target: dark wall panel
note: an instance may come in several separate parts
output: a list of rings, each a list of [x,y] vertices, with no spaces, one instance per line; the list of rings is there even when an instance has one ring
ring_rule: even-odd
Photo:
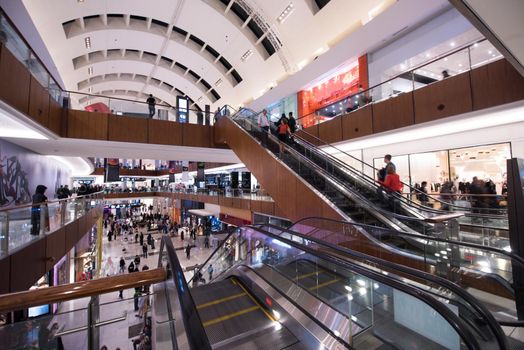
[[[26,67],[11,54],[9,50],[2,46],[0,50],[0,98],[5,102],[23,113],[27,114],[29,105],[30,83],[30,74]]]
[[[395,129],[407,126],[414,124],[413,92],[409,92],[382,102],[373,104],[373,132],[377,133]]]
[[[471,81],[473,97],[473,109],[478,110],[524,99],[524,78],[504,59],[503,59],[475,69],[471,73]]]
[[[144,118],[119,116],[109,114],[108,117],[108,140],[112,141],[146,143],[148,142],[148,119]]]
[[[176,145],[182,145],[182,124],[168,121],[161,120],[149,119],[148,122],[149,125],[148,130],[148,139],[149,143],[155,144]]]
[[[41,125],[48,127],[49,125],[49,95],[47,91],[40,84],[35,78],[31,76],[30,81],[30,88],[29,111],[29,116],[35,121]]]
[[[415,114],[415,123],[421,123],[439,119],[472,111],[472,103],[470,79],[470,74],[467,72],[456,76],[436,82],[426,87],[415,90],[414,94]]]
[[[373,133],[373,117],[372,112],[373,110],[371,105],[367,105],[366,107],[360,108],[353,112],[342,117],[342,132],[343,140],[351,139],[364,136],[369,135]]]
[[[28,289],[41,277],[47,272],[45,263],[46,257],[46,239],[44,238],[31,243],[31,244],[11,255],[10,278],[11,292],[23,291]]]

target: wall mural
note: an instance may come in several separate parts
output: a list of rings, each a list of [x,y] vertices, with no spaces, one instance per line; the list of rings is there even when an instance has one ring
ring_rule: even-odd
[[[46,194],[49,199],[55,198],[56,189],[61,185],[70,184],[70,172],[64,169],[63,164],[45,156],[40,155],[4,140],[0,140],[0,207],[23,204],[30,202],[37,185],[43,184],[48,188]]]

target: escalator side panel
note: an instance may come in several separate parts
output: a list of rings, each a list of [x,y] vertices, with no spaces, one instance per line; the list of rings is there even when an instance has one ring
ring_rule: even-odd
[[[340,331],[340,339],[349,339],[349,322],[346,317],[306,292],[294,284],[287,278],[266,266],[260,266],[255,273],[244,265],[229,273],[240,277],[251,292],[271,310],[273,314],[281,315],[280,322],[294,334],[302,344],[308,344],[310,348],[318,348],[322,346],[327,349],[336,348],[341,345],[334,337],[323,329],[305,313],[311,312],[312,316],[316,318],[330,329]],[[294,300],[299,305],[308,309],[304,312],[291,303],[287,298]],[[360,331],[359,326],[353,323],[354,332]],[[271,279],[272,286],[265,281]],[[274,289],[277,284],[281,290]],[[266,304],[269,299],[271,306]]]
[[[227,142],[229,146],[268,192],[272,194],[273,198],[288,219],[293,220],[314,216],[322,216],[340,220],[345,218],[325,201],[320,193],[312,189],[287,166],[282,163],[265,149],[253,138],[228,118],[222,118],[214,125],[222,137]]]

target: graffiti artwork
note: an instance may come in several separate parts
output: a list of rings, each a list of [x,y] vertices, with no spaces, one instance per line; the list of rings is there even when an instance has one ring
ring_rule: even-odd
[[[26,203],[31,201],[31,195],[29,191],[29,183],[27,173],[22,168],[17,156],[10,156],[12,157],[2,156],[0,151],[0,206],[5,206],[5,205]]]

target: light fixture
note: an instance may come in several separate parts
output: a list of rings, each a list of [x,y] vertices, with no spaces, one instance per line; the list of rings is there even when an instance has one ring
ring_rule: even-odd
[[[83,0],[77,0],[79,4],[80,3],[83,3],[85,1]]]
[[[455,45],[455,42],[451,42],[450,45],[451,47],[455,47],[456,43]]]
[[[493,51],[491,50],[489,50],[488,53],[489,54],[491,55]]]
[[[88,90],[89,93],[93,92],[92,91],[92,87],[89,87]]]
[[[92,75],[93,73],[93,67],[88,67],[88,71],[87,69],[88,75]]]
[[[91,41],[89,35],[87,38],[86,36],[84,40],[86,49],[90,49],[91,47]]]
[[[340,337],[340,332],[338,330],[334,330],[333,332],[336,337]]]
[[[218,79],[215,83],[215,85],[214,83],[215,87],[219,87],[222,83],[223,82],[222,79]]]
[[[291,2],[283,11],[278,17],[277,19],[279,23],[283,23],[289,16],[294,10],[294,6],[292,2]]]
[[[431,57],[430,56],[430,53],[426,53],[425,56],[427,58]]]
[[[247,60],[253,53],[254,52],[250,49],[248,50],[242,55],[241,60],[243,62],[247,61]]]

